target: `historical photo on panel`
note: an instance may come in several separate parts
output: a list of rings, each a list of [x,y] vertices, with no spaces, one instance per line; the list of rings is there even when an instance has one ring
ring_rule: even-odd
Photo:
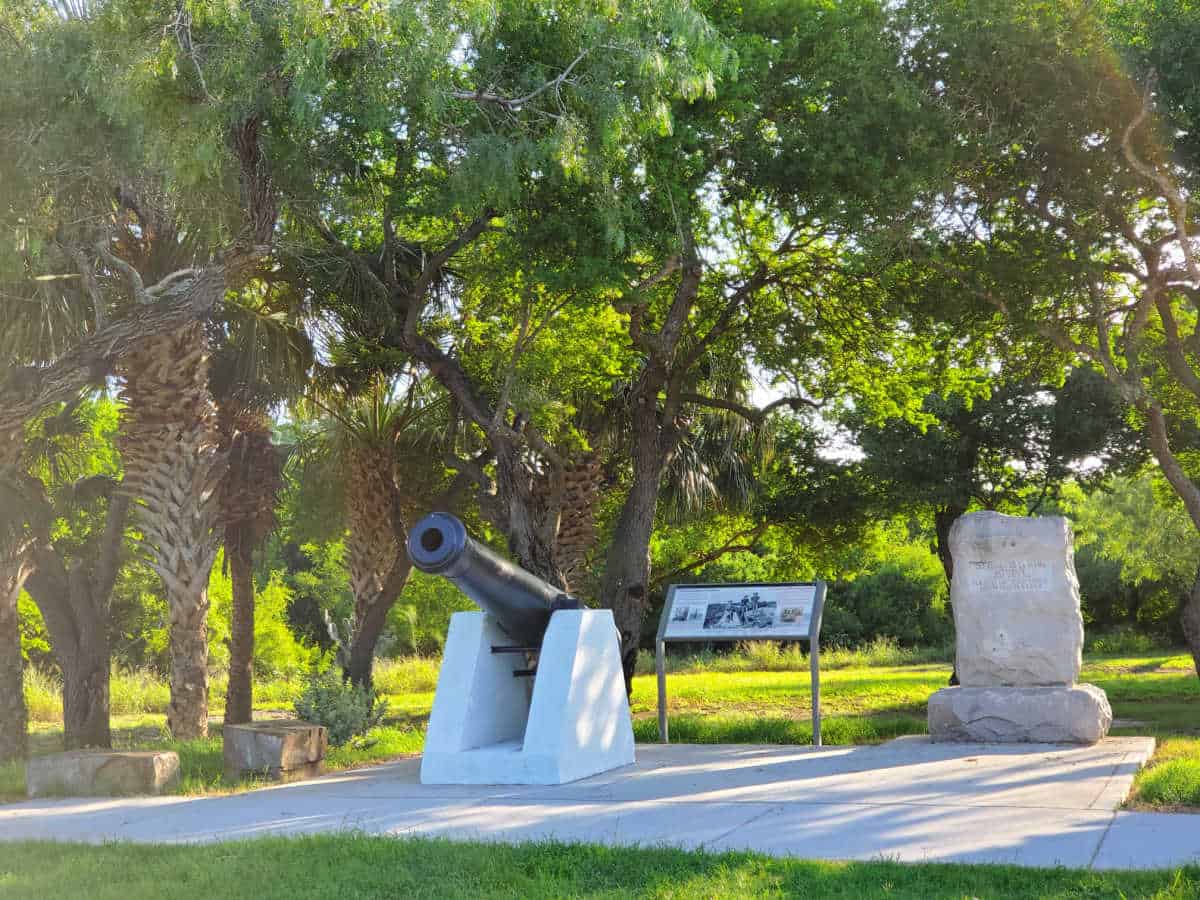
[[[728,630],[771,627],[774,623],[776,608],[776,601],[762,601],[757,591],[751,594],[744,595],[740,600],[707,604],[704,625],[704,630]]]

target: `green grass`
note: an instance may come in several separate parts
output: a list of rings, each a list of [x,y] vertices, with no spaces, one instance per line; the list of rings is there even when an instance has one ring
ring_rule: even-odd
[[[1113,872],[935,864],[907,865],[890,862],[839,863],[781,859],[746,853],[717,854],[666,849],[625,849],[546,843],[513,846],[453,843],[437,840],[334,835],[233,842],[210,846],[79,845],[36,842],[0,845],[0,898],[86,897],[90,900],[137,900],[167,896],[179,900],[232,896],[271,900],[498,897],[527,898],[589,897],[726,898],[789,896],[811,898],[1063,898],[1147,898],[1183,900],[1200,894],[1200,868],[1136,872]]]

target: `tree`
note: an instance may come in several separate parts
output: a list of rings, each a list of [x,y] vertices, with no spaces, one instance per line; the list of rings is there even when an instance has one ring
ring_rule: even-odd
[[[117,426],[118,411],[112,400],[100,399],[66,407],[55,415],[42,417],[28,430],[34,458],[23,479],[23,503],[30,512],[29,527],[35,542],[31,555],[34,567],[26,586],[42,614],[63,679],[64,744],[67,748],[111,746],[109,680],[112,661],[109,612],[112,593],[127,547],[125,529],[131,497],[123,491],[112,438]]]
[[[340,169],[310,179],[329,190],[306,207],[334,211],[313,227],[329,248],[317,292],[354,334],[409,356],[443,384],[461,418],[488,449],[486,467],[460,454],[453,467],[476,478],[483,515],[506,537],[517,562],[557,584],[566,585],[555,555],[565,475],[585,437],[550,412],[568,402],[560,384],[544,384],[540,403],[515,403],[512,376],[559,316],[616,314],[625,347],[609,352],[630,424],[630,463],[620,474],[623,493],[597,598],[616,614],[630,677],[647,603],[650,543],[663,476],[701,408],[718,408],[759,422],[775,409],[806,407],[816,393],[871,381],[842,371],[868,342],[885,343],[899,310],[887,310],[867,271],[847,275],[854,226],[904,215],[938,144],[922,132],[922,97],[895,78],[900,46],[875,4],[726,11],[715,7],[712,21],[657,3],[615,20],[581,3],[542,17],[529,3],[504,7],[485,26],[466,20],[461,27],[471,58],[449,72],[435,54],[422,83],[368,98],[393,112],[355,105],[348,91],[329,90],[322,115],[337,119],[341,141],[389,148],[389,154],[347,178]],[[495,356],[474,339],[475,317],[456,326],[446,312],[490,288],[489,317],[513,323],[515,353],[504,367],[480,365]],[[746,360],[756,347],[759,364],[788,379],[789,395],[765,411],[744,404]],[[374,124],[402,116],[406,126],[399,140]],[[847,312],[836,314],[823,298],[836,295]],[[792,31],[777,40],[784,15]],[[447,83],[439,97],[424,88]],[[732,81],[734,49],[741,68]],[[832,55],[828,35],[840,35]]]
[[[17,600],[32,567],[28,552],[31,542],[19,513],[14,515],[20,508],[10,492],[0,523],[0,761],[23,758],[27,747],[27,713],[24,696],[21,643],[17,612]],[[0,433],[0,475],[4,475],[4,482],[11,484],[22,463],[23,442],[20,435]]]
[[[345,528],[348,573],[354,600],[353,620],[343,648],[345,676],[356,684],[370,685],[375,650],[390,611],[407,583],[413,567],[407,553],[407,531],[416,517],[432,509],[442,508],[452,500],[452,492],[438,493],[445,479],[439,449],[445,426],[445,403],[431,391],[431,384],[409,373],[400,380],[372,376],[361,392],[327,391],[313,402],[324,414],[321,420],[309,424],[295,455],[302,494],[333,514],[323,525]],[[331,490],[341,502],[340,516],[332,511],[328,496]]]
[[[935,254],[948,277],[1007,321],[1048,341],[1071,358],[1100,370],[1135,414],[1162,472],[1200,530],[1200,486],[1189,458],[1200,388],[1194,351],[1200,320],[1200,268],[1193,243],[1198,217],[1186,185],[1193,176],[1187,155],[1173,154],[1173,136],[1156,115],[1153,81],[1139,84],[1125,72],[1093,8],[1084,3],[1037,4],[1006,0],[981,3],[928,2],[906,6],[915,38],[909,59],[959,130],[960,162],[953,170],[959,185],[942,196],[930,229]],[[1200,573],[1181,617],[1188,644],[1200,664]],[[982,254],[1009,256],[1006,270],[974,264]]]
[[[45,284],[54,285],[54,295],[76,297],[87,317],[74,316],[65,342],[9,371],[0,389],[0,430],[10,436],[40,412],[120,372],[129,401],[126,422],[138,437],[125,440],[126,489],[144,493],[133,507],[171,596],[177,690],[169,719],[178,736],[197,737],[207,730],[203,586],[211,559],[211,488],[219,467],[205,391],[203,331],[196,323],[250,276],[263,257],[274,228],[275,208],[254,107],[221,107],[194,61],[191,10],[153,3],[129,16],[121,3],[64,9],[62,19],[47,9],[31,9],[24,25],[4,31],[4,68],[21,74],[4,85],[5,214],[15,243],[4,246],[0,265],[33,299],[46,300]],[[146,17],[163,22],[163,30],[144,29]],[[262,81],[251,79],[252,90],[262,91]]]
[[[218,452],[225,459],[225,472],[217,493],[218,517],[233,590],[229,674],[225,710],[225,724],[241,724],[252,720],[255,599],[253,556],[276,525],[275,510],[282,484],[281,450],[272,443],[271,407],[300,394],[306,386],[314,357],[310,340],[294,322],[295,296],[264,279],[243,289],[237,303],[226,304],[220,319],[209,321],[210,344],[216,347],[208,375],[209,387],[217,407]]]
[[[960,394],[927,396],[922,410],[932,421],[872,420],[867,409],[854,410],[847,424],[863,454],[862,477],[875,488],[876,502],[894,514],[899,509],[932,509],[936,551],[949,584],[954,572],[948,537],[954,521],[971,507],[1031,514],[1055,499],[1066,480],[1074,476],[1093,483],[1119,465],[1130,466],[1142,458],[1136,433],[1126,424],[1124,404],[1101,374],[1090,368],[1073,369],[1059,387],[1035,377],[1006,378],[998,372],[988,394],[972,401]]]

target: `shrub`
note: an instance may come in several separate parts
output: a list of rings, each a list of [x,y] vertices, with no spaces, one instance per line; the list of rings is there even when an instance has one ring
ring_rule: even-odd
[[[355,685],[344,679],[340,671],[334,667],[321,672],[315,672],[310,675],[300,696],[293,705],[297,716],[308,722],[325,726],[328,731],[328,740],[331,746],[339,746],[379,725],[387,709],[386,701],[377,699],[373,690]]]
[[[170,692],[168,681],[147,667],[123,669],[113,665],[110,680],[110,712],[114,715],[141,715],[149,713],[165,712],[169,706]]]
[[[902,647],[941,645],[947,642],[952,632],[952,625],[945,607],[945,580],[939,570],[922,571],[911,566],[889,562],[848,582],[839,581],[830,585],[824,610],[823,637],[828,646],[854,647],[870,643],[879,638],[891,638]]]
[[[377,692],[383,694],[431,693],[436,690],[439,675],[441,659],[435,656],[410,656],[392,659],[376,659],[373,671],[373,682]]]
[[[57,677],[34,666],[27,666],[23,672],[24,692],[29,719],[35,722],[51,722],[62,721],[62,686]]]
[[[1118,626],[1102,634],[1091,637],[1086,644],[1089,652],[1106,655],[1136,655],[1150,653],[1167,648],[1169,646],[1154,635],[1143,632],[1131,626]]]

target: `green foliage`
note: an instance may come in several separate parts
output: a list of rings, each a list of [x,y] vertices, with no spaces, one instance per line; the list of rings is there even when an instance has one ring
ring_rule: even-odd
[[[1179,500],[1163,486],[1160,475],[1152,469],[1131,477],[1114,478],[1103,488],[1086,495],[1076,490],[1065,499],[1065,510],[1072,519],[1076,541],[1076,559],[1086,624],[1102,632],[1123,624],[1157,640],[1179,640],[1177,612],[1196,576],[1196,561],[1200,556],[1200,540]]]
[[[62,685],[58,678],[37,667],[28,666],[23,669],[23,689],[30,722],[47,722],[60,721],[62,717]]]
[[[441,662],[440,657],[417,657],[413,656],[377,661],[373,670],[373,684],[378,694],[387,695],[430,693],[435,691],[438,680]]]
[[[849,582],[836,582],[830,586],[823,625],[826,642],[835,646],[853,646],[882,636],[892,638],[905,646],[944,644],[952,635],[951,623],[945,609],[945,581],[941,570],[915,570],[899,562],[890,562]]]
[[[811,662],[801,642],[754,641],[737,644],[727,652],[706,651],[684,655],[669,653],[666,657],[665,666],[667,673],[692,672],[807,671]],[[892,637],[879,637],[857,647],[822,647],[820,654],[820,666],[823,671],[849,668],[894,667],[924,663],[947,663],[953,658],[952,647],[903,647]],[[655,656],[650,650],[641,650],[638,656],[635,672],[639,675],[654,675],[656,671]]]
[[[1102,634],[1091,636],[1087,642],[1086,648],[1089,652],[1106,655],[1142,655],[1166,648],[1154,636],[1141,632],[1127,625],[1118,627]]]
[[[302,692],[295,702],[294,707],[297,716],[303,720],[327,727],[329,745],[336,747],[341,746],[379,725],[387,711],[387,702],[377,698],[374,690],[348,682],[337,668],[329,668],[322,672],[314,671],[308,678]]]
[[[288,626],[286,616],[292,595],[280,573],[271,573],[266,584],[255,589],[254,668],[256,676],[264,679],[293,676],[310,669],[321,660],[321,650],[302,643]],[[209,630],[210,668],[216,670],[229,667],[229,633],[232,610],[232,584],[222,565],[224,555],[222,550],[210,575],[209,588]]]
[[[1085,460],[1092,480],[1119,466],[1130,466],[1144,457],[1137,434],[1127,425],[1125,405],[1113,387],[1095,370],[1085,367],[1070,371],[1060,386],[1046,380],[1046,376],[1013,378],[1002,372],[975,387],[986,395],[959,394],[927,396],[922,407],[927,419],[919,423],[896,419],[879,421],[870,409],[859,407],[846,420],[864,454],[861,477],[890,509],[968,509],[976,507],[1027,514],[1051,500]],[[1027,348],[1011,348],[1018,357],[1011,365],[1025,369]]]
[[[389,613],[385,635],[390,648],[384,655],[438,654],[444,644],[451,616],[454,612],[476,610],[476,605],[444,577],[413,571],[398,602]]]
[[[27,667],[32,663],[50,663],[51,651],[47,629],[39,609],[27,593],[22,592],[18,599],[18,618],[21,636],[21,645],[22,655]]]

